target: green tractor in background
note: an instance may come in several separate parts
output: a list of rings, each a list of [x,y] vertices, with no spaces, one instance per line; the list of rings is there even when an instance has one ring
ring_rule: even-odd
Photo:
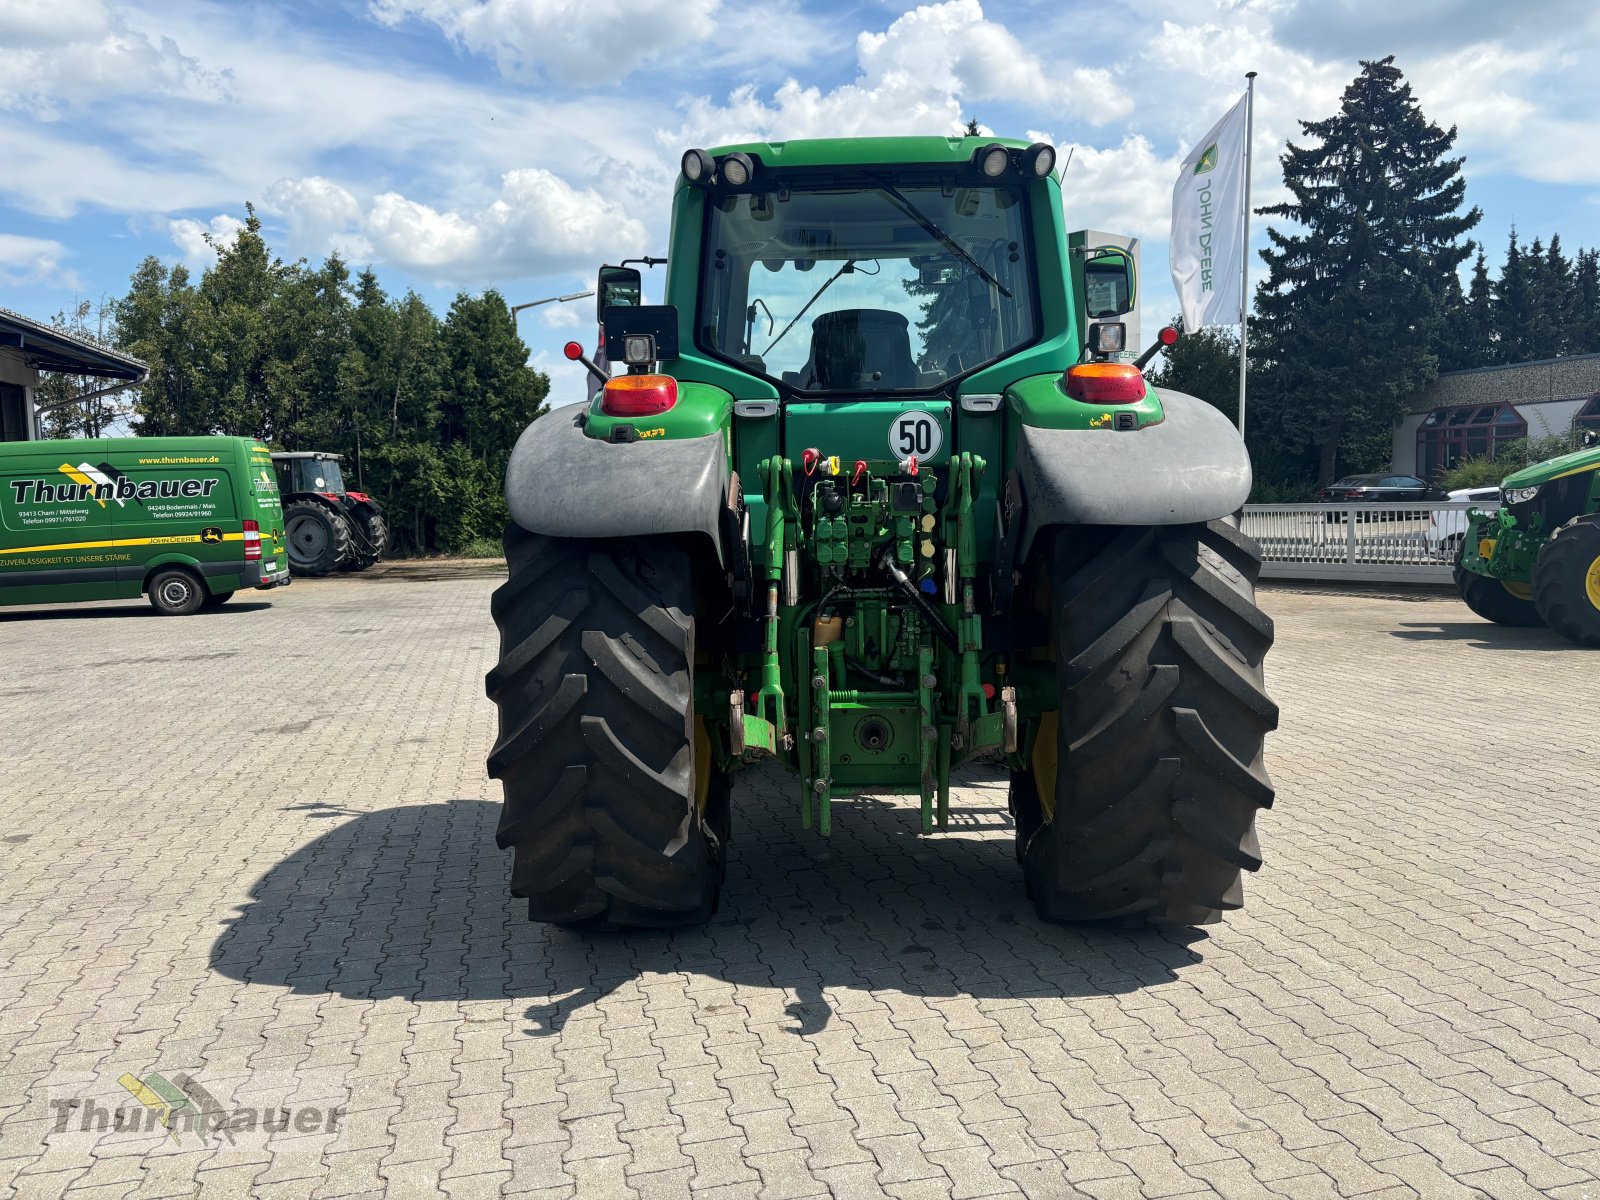
[[[1273,797],[1261,752],[1278,715],[1261,675],[1274,627],[1254,601],[1260,554],[1236,523],[1252,479],[1242,439],[1218,409],[1190,396],[1150,388],[1124,342],[1136,284],[1131,254],[1066,232],[1053,147],[969,137],[765,142],[685,153],[675,191],[664,305],[641,305],[638,270],[603,267],[598,298],[608,360],[627,372],[610,378],[568,345],[601,386],[592,401],[553,410],[522,433],[507,471],[509,580],[492,599],[502,647],[486,688],[499,710],[499,735],[487,765],[505,789],[498,844],[514,851],[511,886],[535,919],[590,929],[703,922],[716,907],[733,822],[731,780],[741,767],[776,758],[796,772],[795,820],[828,836],[843,796],[917,796],[923,834],[947,827],[951,768],[978,758],[1006,766],[1022,876],[1039,912],[1049,920],[1205,923],[1242,904],[1240,871],[1261,866],[1254,817]]]
[[[1584,449],[1518,471],[1502,481],[1502,505],[1496,513],[1468,512],[1469,525],[1455,569],[1455,582],[1465,603],[1479,616],[1507,626],[1549,626],[1573,643],[1600,648],[1600,436],[1591,431],[1584,435]]]

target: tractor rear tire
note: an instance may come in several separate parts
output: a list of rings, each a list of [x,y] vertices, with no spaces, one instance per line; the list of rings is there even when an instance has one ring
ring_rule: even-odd
[[[1558,529],[1550,540],[1540,549],[1532,575],[1534,603],[1543,621],[1571,642],[1588,647],[1600,647],[1600,512],[1577,517]]]
[[[501,633],[501,661],[486,677],[486,691],[499,708],[499,736],[488,761],[489,775],[503,782],[504,802],[496,842],[514,851],[510,892],[527,899],[530,919],[583,928],[671,927],[706,922],[715,910],[723,876],[729,817],[729,779],[716,769],[706,732],[694,715],[695,582],[689,553],[661,540],[548,538],[511,526],[504,537],[510,577],[495,593],[490,608]]]
[[[324,504],[314,501],[301,500],[289,503],[284,508],[284,526],[291,570],[293,574],[316,577],[330,574],[351,559],[352,547],[351,530],[341,514]]]
[[[1542,626],[1545,622],[1531,596],[1522,596],[1501,580],[1467,571],[1461,564],[1461,554],[1466,549],[1463,543],[1462,551],[1458,552],[1454,569],[1454,580],[1459,596],[1471,611],[1484,619],[1503,626],[1529,628]]]
[[[1262,662],[1273,641],[1273,622],[1255,605],[1254,588],[1260,565],[1259,548],[1229,520],[1183,526],[1075,529],[1058,534],[1049,564],[1059,709],[1042,720],[1030,774],[1014,782],[1014,803],[1032,830],[1022,854],[1029,893],[1045,920],[1081,922],[1208,924],[1243,903],[1241,872],[1261,867],[1254,817],[1275,797],[1263,764],[1263,738],[1277,726],[1278,709],[1264,692]]]
[[[387,552],[390,534],[386,523],[380,514],[369,509],[365,509],[357,514],[360,536],[364,543],[361,549],[361,556],[365,567],[381,562]]]

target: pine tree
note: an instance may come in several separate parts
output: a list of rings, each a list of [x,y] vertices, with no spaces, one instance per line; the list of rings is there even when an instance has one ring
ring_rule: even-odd
[[[1493,310],[1492,283],[1488,270],[1486,256],[1480,247],[1477,252],[1468,288],[1457,310],[1452,314],[1441,352],[1441,370],[1458,370],[1482,366],[1493,362],[1497,351]]]
[[[1534,265],[1530,248],[1526,250],[1519,245],[1514,226],[1510,232],[1506,259],[1495,287],[1494,313],[1500,351],[1496,361],[1508,363],[1526,362],[1538,357],[1533,327],[1540,317]]]
[[[1290,445],[1268,448],[1281,453],[1302,445],[1316,447],[1319,483],[1333,479],[1342,451],[1363,449],[1392,426],[1407,398],[1436,377],[1449,282],[1473,247],[1460,239],[1481,220],[1478,208],[1463,211],[1465,188],[1460,157],[1450,157],[1457,130],[1444,131],[1427,119],[1392,57],[1362,63],[1361,73],[1345,91],[1339,113],[1325,120],[1299,122],[1315,146],[1288,145],[1281,161],[1291,201],[1258,211],[1292,221],[1292,228],[1269,227],[1268,276],[1257,289],[1257,328],[1266,361],[1263,400],[1279,409],[1269,422]]]
[[[1485,253],[1480,248],[1475,260],[1464,309],[1466,342],[1474,350],[1463,366],[1481,366],[1493,361],[1497,352],[1493,312],[1493,287],[1488,271]]]
[[[1575,260],[1572,315],[1569,327],[1570,352],[1577,354],[1600,353],[1600,249],[1579,250]]]
[[[1544,335],[1550,356],[1574,353],[1572,331],[1575,304],[1573,264],[1563,255],[1559,233],[1554,233],[1545,252],[1540,280],[1544,314],[1548,327]]]

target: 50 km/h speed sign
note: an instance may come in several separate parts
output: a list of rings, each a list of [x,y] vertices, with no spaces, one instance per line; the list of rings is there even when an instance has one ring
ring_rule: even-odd
[[[894,458],[898,460],[913,457],[925,460],[937,453],[942,444],[942,431],[940,423],[931,413],[921,410],[914,410],[898,414],[892,419],[889,432],[889,447]]]

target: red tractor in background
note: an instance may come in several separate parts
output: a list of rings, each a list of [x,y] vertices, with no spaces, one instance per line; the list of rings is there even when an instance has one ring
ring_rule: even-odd
[[[388,547],[389,532],[380,507],[367,493],[350,491],[345,488],[338,454],[312,451],[276,452],[272,456],[281,496],[291,572],[297,575],[320,576],[337,571],[362,571],[382,559]]]

